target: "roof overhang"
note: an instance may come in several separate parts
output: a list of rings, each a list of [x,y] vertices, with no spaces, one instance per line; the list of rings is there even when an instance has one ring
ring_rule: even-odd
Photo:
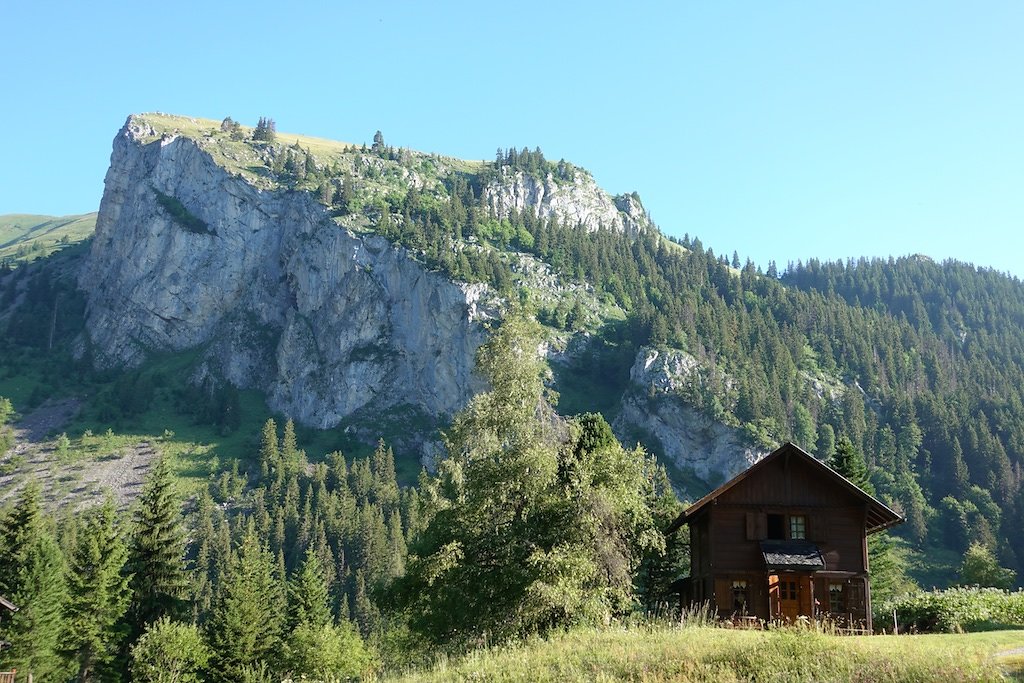
[[[15,612],[19,610],[19,608],[8,600],[2,596],[0,596],[0,606],[4,607],[12,612]]]
[[[759,461],[734,477],[687,508],[677,518],[665,531],[666,535],[675,532],[723,494],[776,459],[788,455],[795,455],[820,470],[822,474],[830,478],[865,503],[867,507],[866,533],[871,534],[905,522],[905,518],[868,493],[833,469],[794,444],[787,442]]]

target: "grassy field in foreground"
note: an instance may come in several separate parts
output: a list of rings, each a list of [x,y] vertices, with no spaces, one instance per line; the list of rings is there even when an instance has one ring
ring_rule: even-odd
[[[527,681],[564,683],[590,681],[642,681],[646,683],[755,681],[760,682],[827,682],[1024,681],[1024,659],[996,656],[1000,653],[1024,646],[1024,630],[1000,631],[982,633],[903,636],[835,636],[807,630],[743,631],[714,628],[656,628],[576,631],[521,645],[473,652],[460,659],[442,660],[427,670],[384,676],[383,681],[419,682],[462,681]]]

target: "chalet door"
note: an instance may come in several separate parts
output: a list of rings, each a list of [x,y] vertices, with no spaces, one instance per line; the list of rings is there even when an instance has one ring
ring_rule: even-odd
[[[811,577],[794,574],[784,574],[782,575],[769,575],[769,597],[772,619],[793,622],[801,615],[810,616],[811,588]]]

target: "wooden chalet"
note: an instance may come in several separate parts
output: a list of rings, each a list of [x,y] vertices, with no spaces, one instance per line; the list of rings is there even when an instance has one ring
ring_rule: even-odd
[[[787,443],[689,507],[666,530],[671,534],[686,523],[690,534],[691,575],[676,582],[683,604],[711,604],[720,618],[754,622],[811,620],[827,617],[850,629],[872,630],[867,536],[905,521],[903,517],[792,443]]]

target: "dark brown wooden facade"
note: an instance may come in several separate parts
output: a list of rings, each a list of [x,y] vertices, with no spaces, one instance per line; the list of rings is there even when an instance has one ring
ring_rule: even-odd
[[[686,509],[667,531],[673,533],[685,523],[690,531],[691,576],[677,583],[684,604],[710,604],[721,618],[757,621],[791,621],[829,617],[847,628],[871,630],[871,614],[867,535],[903,522],[900,515],[798,447],[789,442]]]

